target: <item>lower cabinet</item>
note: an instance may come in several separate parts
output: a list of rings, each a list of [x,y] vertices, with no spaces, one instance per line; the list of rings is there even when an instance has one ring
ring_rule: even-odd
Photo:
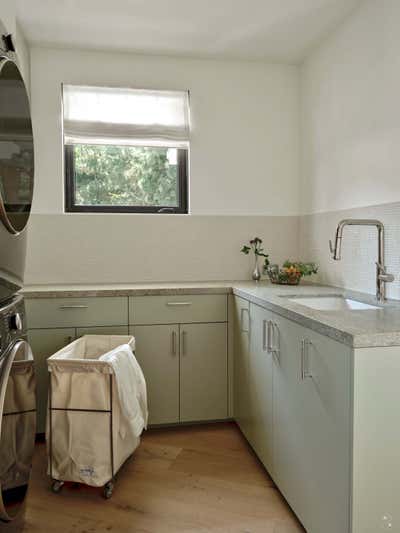
[[[154,424],[222,419],[227,417],[228,402],[227,363],[227,327],[225,323],[157,325],[131,326],[129,331],[136,337],[136,356],[145,376],[148,387],[149,423]]]
[[[76,338],[86,334],[115,335],[133,334],[136,339],[136,356],[145,376],[148,390],[149,424],[168,424],[182,422],[226,419],[228,415],[228,335],[227,294],[192,295],[183,294],[168,296],[58,298],[27,298],[26,305],[30,341],[36,364],[38,409],[38,432],[44,432],[48,390],[48,373],[46,359]]]
[[[268,332],[271,337],[271,323],[272,313],[260,307],[251,305],[250,309],[251,323],[250,351],[249,364],[249,384],[251,435],[253,447],[259,457],[271,475],[273,474],[273,356],[272,349],[269,345]]]
[[[225,323],[211,323],[207,324],[186,324],[180,326],[180,420],[184,422],[198,420],[214,420],[226,418],[228,414],[227,351],[227,327]]]
[[[28,331],[28,339],[34,355],[36,379],[37,385],[37,433],[45,433],[46,416],[48,389],[48,381],[47,358],[52,355],[75,338],[75,328],[61,328],[57,329],[37,329]]]
[[[234,326],[234,416],[242,432],[249,441],[252,441],[250,411],[250,369],[249,365],[250,353],[250,305],[248,301],[236,296],[234,298],[234,315],[233,313]]]
[[[136,356],[146,378],[149,413],[149,424],[162,424],[179,422],[179,325],[145,325],[130,327],[130,333],[135,336],[136,344]]]
[[[249,351],[244,343],[236,343],[234,372],[235,394],[235,416],[246,437],[262,462],[309,533],[345,533],[350,531],[350,412],[351,348],[323,336],[256,305],[250,304],[250,332]],[[238,319],[243,302],[236,298],[236,326],[240,326]],[[236,336],[237,340],[241,330],[237,329]],[[247,378],[242,380],[243,373]]]
[[[275,315],[274,319],[280,332],[280,344],[279,363],[274,368],[274,473],[277,484],[309,533],[343,533],[349,531],[350,513],[350,375],[351,353],[350,348],[281,317]]]

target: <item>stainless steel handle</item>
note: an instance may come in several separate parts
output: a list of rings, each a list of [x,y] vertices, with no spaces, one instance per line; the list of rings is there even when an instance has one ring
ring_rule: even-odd
[[[250,314],[248,309],[246,308],[241,308],[240,315],[240,328],[242,333],[249,333],[249,329],[245,329],[243,328],[244,318],[244,313],[246,312],[248,316],[248,318],[250,318]]]
[[[269,320],[267,323],[267,352],[270,353],[272,352],[272,321]]]
[[[267,336],[267,326],[268,322],[267,320],[263,320],[262,337],[262,343],[263,351],[265,351],[268,349]]]
[[[76,309],[86,309],[89,307],[86,305],[63,305],[59,306],[60,311],[61,310]]]
[[[280,331],[277,323],[271,321],[272,340],[276,342],[272,343],[271,341],[271,350],[274,356],[277,360],[279,363],[280,357]],[[277,332],[277,342],[275,336],[275,332]]]
[[[176,355],[177,348],[176,337],[176,331],[172,331],[171,340],[171,344],[172,354],[175,355]]]
[[[186,353],[186,335],[187,337],[186,331],[182,331],[182,355],[185,355]]]
[[[172,307],[184,306],[188,306],[192,305],[192,302],[167,302],[166,305]]]
[[[301,342],[301,380],[305,380],[307,378],[312,378],[312,373],[310,372],[309,365],[309,360],[308,347],[312,344],[310,340],[308,339],[302,339]]]

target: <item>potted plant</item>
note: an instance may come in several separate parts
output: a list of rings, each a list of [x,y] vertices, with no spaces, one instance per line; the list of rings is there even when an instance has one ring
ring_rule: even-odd
[[[269,262],[269,255],[264,253],[262,246],[262,241],[259,237],[255,237],[249,241],[250,246],[248,245],[243,245],[241,252],[247,255],[252,251],[254,254],[255,261],[254,265],[254,269],[252,275],[252,279],[258,282],[261,278],[261,274],[258,262],[258,257],[264,257],[264,269],[268,268]]]

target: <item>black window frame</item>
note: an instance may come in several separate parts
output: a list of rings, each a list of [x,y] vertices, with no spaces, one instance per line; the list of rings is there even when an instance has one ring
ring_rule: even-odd
[[[75,204],[75,183],[74,176],[75,172],[74,151],[74,144],[64,144],[65,191],[65,212],[70,213],[142,213],[165,214],[188,214],[188,149],[183,149],[177,148],[177,157],[178,181],[177,185],[178,199],[179,202],[177,207],[165,206],[136,206],[80,205]]]

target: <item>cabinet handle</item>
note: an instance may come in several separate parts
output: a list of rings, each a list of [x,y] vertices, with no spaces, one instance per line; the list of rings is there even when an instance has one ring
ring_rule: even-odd
[[[182,355],[185,355],[186,353],[186,331],[183,330],[182,333]]]
[[[59,306],[60,311],[61,310],[76,309],[86,309],[89,307],[86,305],[63,305]]]
[[[301,380],[305,380],[307,378],[313,378],[312,374],[309,369],[309,358],[308,347],[312,344],[310,340],[308,339],[302,339],[301,342]]]
[[[167,302],[167,304],[166,305],[171,307],[176,306],[188,306],[192,305],[192,302]]]
[[[176,331],[172,331],[171,339],[172,347],[172,354],[175,355],[176,355],[177,346],[176,343]]]
[[[263,350],[264,351],[266,351],[268,349],[267,336],[267,320],[263,320],[262,342]]]
[[[271,350],[273,354],[279,363],[280,355],[280,330],[277,323],[271,321],[271,330],[273,334],[274,340],[275,341],[274,345],[271,349]],[[277,341],[276,343],[275,334],[275,330],[277,333]]]
[[[269,320],[267,324],[267,352],[270,353],[272,352],[272,321]]]
[[[249,329],[245,329],[243,328],[244,318],[244,313],[246,312],[250,323],[250,314],[248,309],[246,308],[241,308],[240,315],[240,328],[242,333],[249,333]]]

